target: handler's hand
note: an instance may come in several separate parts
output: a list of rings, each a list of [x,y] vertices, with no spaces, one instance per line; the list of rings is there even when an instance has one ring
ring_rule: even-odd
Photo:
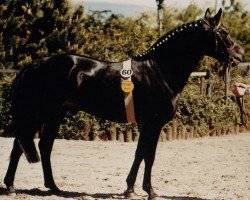
[[[233,90],[231,91],[235,94],[233,95],[240,96],[244,96],[247,89],[248,85],[241,83],[235,83],[234,87],[233,85]]]

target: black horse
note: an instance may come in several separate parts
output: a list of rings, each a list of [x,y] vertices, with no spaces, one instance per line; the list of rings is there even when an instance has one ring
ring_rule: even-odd
[[[55,192],[60,192],[53,179],[50,159],[53,143],[65,113],[69,109],[83,110],[98,117],[112,121],[121,122],[127,122],[124,100],[124,93],[121,89],[121,78],[122,62],[112,63],[74,55],[57,55],[43,59],[42,63],[26,69],[18,75],[13,84],[12,112],[14,132],[16,137],[10,159],[10,163],[4,181],[9,193],[15,193],[13,182],[19,159],[24,152],[29,162],[38,162],[39,158],[33,140],[35,134],[40,128],[42,131],[39,146],[46,187]],[[131,66],[133,71],[132,80],[134,84],[133,97],[135,118],[141,128],[141,132],[133,164],[126,180],[127,184],[127,189],[124,194],[128,197],[133,196],[135,182],[140,164],[144,159],[145,167],[143,188],[148,194],[150,200],[157,197],[151,184],[151,172],[154,161],[158,138],[163,125],[173,118],[177,107],[179,97],[192,71],[205,54],[227,63],[238,64],[242,59],[244,53],[243,49],[230,38],[228,30],[220,24],[221,10],[212,18],[209,10],[207,10],[204,18],[178,27],[168,33],[158,40],[149,50],[142,54],[131,58]]]

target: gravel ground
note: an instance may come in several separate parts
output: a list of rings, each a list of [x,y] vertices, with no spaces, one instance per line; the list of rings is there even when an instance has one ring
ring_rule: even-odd
[[[3,183],[4,176],[8,165],[10,152],[12,147],[13,138],[0,138],[0,199],[6,200],[13,199],[27,199],[31,200],[44,199],[48,200],[71,199],[85,200],[102,199],[124,199],[122,194],[126,187],[126,177],[132,164],[137,143],[101,142],[71,141],[61,140],[56,140],[52,154],[52,164],[55,181],[63,192],[59,195],[52,195],[43,185],[43,177],[40,163],[30,165],[22,155],[16,175],[15,186],[17,190],[17,195],[13,198],[5,195],[5,187]],[[188,140],[178,140],[167,142],[160,142],[158,146],[156,158],[153,170],[152,179],[153,185],[160,199],[179,200],[210,200],[214,199],[219,200],[225,199],[240,200],[250,200],[250,133],[223,136],[219,137],[211,137]],[[142,163],[138,176],[135,189],[139,199],[147,199],[146,193],[141,188],[144,163]]]

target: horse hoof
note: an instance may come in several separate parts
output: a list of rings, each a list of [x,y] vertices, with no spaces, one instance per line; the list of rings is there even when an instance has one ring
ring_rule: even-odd
[[[54,184],[45,184],[45,187],[49,189],[52,193],[57,194],[61,192],[61,190]]]
[[[137,194],[134,193],[136,192],[132,191],[126,190],[124,193],[125,198],[128,199],[134,200],[138,199],[142,199],[140,198],[139,197]]]
[[[16,196],[16,192],[13,186],[11,186],[7,188],[6,195],[9,196],[13,197]]]
[[[148,200],[157,200],[158,199],[158,195],[155,193],[152,194],[148,196]]]

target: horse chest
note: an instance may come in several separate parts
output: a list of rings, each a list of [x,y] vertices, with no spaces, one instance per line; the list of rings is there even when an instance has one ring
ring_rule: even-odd
[[[159,89],[160,90],[147,90],[143,89],[142,91],[135,91],[134,95],[135,99],[135,103],[136,117],[139,121],[143,121],[147,120],[156,119],[162,121],[165,123],[173,118],[177,108],[179,96],[179,94],[172,96]]]

